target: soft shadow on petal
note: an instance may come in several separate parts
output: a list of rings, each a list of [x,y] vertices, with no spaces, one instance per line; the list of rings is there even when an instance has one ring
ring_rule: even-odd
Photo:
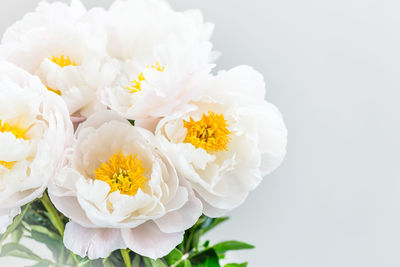
[[[99,228],[95,229],[87,228],[83,227],[78,224],[71,221],[72,222],[67,223],[64,234],[64,246],[74,253],[82,257],[88,256],[89,259],[106,258],[113,251],[126,248],[119,229],[101,229]]]
[[[149,221],[135,228],[129,229],[122,229],[122,236],[127,246],[133,251],[143,256],[149,257],[153,259],[161,258],[166,255],[182,242],[183,238],[184,232],[173,233],[171,234],[164,233],[159,229],[155,223]]]

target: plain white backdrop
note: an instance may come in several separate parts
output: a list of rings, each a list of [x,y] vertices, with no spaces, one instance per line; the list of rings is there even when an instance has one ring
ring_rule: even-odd
[[[268,100],[277,105],[283,114],[289,130],[288,155],[281,168],[266,178],[259,188],[251,194],[247,202],[231,214],[232,219],[209,235],[213,242],[228,239],[242,240],[257,245],[257,250],[233,253],[231,258],[241,261],[249,261],[249,267],[400,267],[400,26],[400,1],[394,0],[170,0],[171,5],[178,10],[198,8],[203,11],[206,21],[214,22],[216,26],[213,39],[216,49],[222,52],[217,69],[229,68],[242,64],[252,65],[266,76]],[[0,32],[35,7],[39,0],[1,0]],[[82,0],[90,7],[97,5],[108,6],[112,0]],[[10,259],[0,259],[0,266],[11,266]],[[23,262],[12,260],[14,267]]]

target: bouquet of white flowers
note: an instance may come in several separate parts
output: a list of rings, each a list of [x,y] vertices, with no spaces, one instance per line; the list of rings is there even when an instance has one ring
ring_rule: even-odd
[[[176,12],[163,0],[117,0],[108,9],[96,8],[87,10],[79,0],[72,0],[70,4],[41,2],[35,12],[28,14],[5,32],[0,48],[0,206],[1,256],[18,256],[36,261],[35,266],[176,266],[218,266],[227,251],[252,248],[250,244],[234,241],[211,244],[200,240],[200,236],[227,219],[226,214],[243,203],[249,192],[258,186],[264,176],[278,167],[286,153],[287,132],[281,115],[276,107],[265,101],[265,85],[262,75],[250,67],[241,66],[216,74],[211,73],[217,56],[210,41],[214,25],[204,22],[199,10]],[[53,260],[43,259],[19,242],[24,237],[43,243],[53,252]],[[233,263],[224,266],[247,266]]]

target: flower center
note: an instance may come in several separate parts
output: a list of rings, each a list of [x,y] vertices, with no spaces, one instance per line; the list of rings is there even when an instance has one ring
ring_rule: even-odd
[[[10,170],[11,170],[13,166],[15,163],[15,162],[0,161],[0,165],[2,165],[6,168]]]
[[[71,66],[77,66],[77,65],[73,60],[72,62],[69,56],[60,55],[62,56],[58,57],[53,56],[50,60],[55,63],[61,67]]]
[[[139,188],[144,189],[146,184],[148,180],[144,175],[146,169],[142,165],[142,161],[138,159],[136,153],[133,157],[131,153],[131,155],[125,156],[120,151],[115,154],[106,162],[101,164],[101,168],[98,168],[94,171],[96,179],[106,182],[111,188],[110,192],[120,191],[121,194],[125,194],[131,196],[135,196]]]
[[[14,126],[9,124],[5,122],[3,123],[1,119],[0,121],[0,132],[5,133],[5,132],[9,132],[13,134],[17,139],[21,139],[28,140],[28,138],[26,134],[28,130],[29,129],[23,129],[17,126]]]
[[[198,121],[194,121],[192,117],[189,121],[184,121],[184,127],[188,130],[185,138],[184,143],[189,143],[193,144],[197,148],[202,148],[209,152],[213,151],[218,152],[218,151],[227,150],[227,146],[230,140],[229,136],[231,133],[228,129],[228,125],[223,115],[224,114],[217,114],[213,112],[209,111],[207,115],[203,114],[202,118]]]
[[[147,79],[144,76],[143,71],[142,73],[138,75],[136,80],[131,81],[132,85],[130,85],[126,86],[126,89],[129,90],[130,93],[136,93],[140,91],[141,91],[141,83]],[[163,72],[165,68],[166,67],[161,67],[159,64],[159,62],[156,62],[156,64],[151,66],[147,66],[147,68],[151,68],[156,70],[160,72]]]
[[[5,122],[3,123],[1,119],[0,121],[0,132],[4,133],[7,132],[12,133],[17,139],[21,139],[28,140],[28,138],[26,134],[28,130],[27,129],[23,129],[17,126],[13,126]],[[15,162],[0,161],[0,165],[2,165],[6,168],[11,170],[15,163]]]

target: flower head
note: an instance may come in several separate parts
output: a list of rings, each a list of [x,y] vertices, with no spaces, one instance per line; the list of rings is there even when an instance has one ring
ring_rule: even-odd
[[[185,12],[175,12],[165,1],[155,0],[134,0],[130,1],[116,1],[109,10],[108,54],[113,59],[108,62],[108,67],[116,73],[115,79],[100,92],[103,103],[124,117],[137,121],[140,126],[142,121],[157,120],[176,111],[201,94],[202,89],[197,86],[197,81],[205,79],[213,66],[212,61],[216,57],[209,40],[213,29],[212,25],[204,22],[200,12],[193,10]]]
[[[192,226],[201,214],[202,208],[201,202],[195,197],[189,185],[179,180],[174,167],[159,145],[158,139],[149,131],[132,125],[112,111],[103,111],[90,116],[87,121],[80,125],[76,133],[76,140],[66,159],[66,164],[49,186],[50,197],[57,208],[73,221],[67,224],[64,240],[66,247],[83,257],[87,255],[91,259],[108,256],[113,250],[128,247],[136,253],[153,258],[164,256],[183,240],[183,231]],[[80,240],[75,239],[79,234]]]
[[[265,175],[277,168],[285,156],[286,148],[286,129],[280,113],[274,106],[264,100],[265,88],[262,76],[251,68],[243,66],[221,73],[213,78],[211,82],[203,84],[206,88],[202,98],[191,102],[188,107],[161,120],[157,126],[156,134],[164,141],[167,153],[171,158],[179,173],[189,181],[197,196],[202,200],[205,214],[212,217],[224,215],[228,211],[243,203],[249,192],[257,186]]]
[[[69,6],[63,3],[51,3],[41,2],[35,12],[31,12],[21,20],[9,27],[4,35],[0,49],[0,58],[12,62],[32,74],[37,75],[46,86],[48,90],[61,96],[66,103],[70,114],[82,114],[86,117],[97,110],[104,108],[97,99],[97,90],[113,79],[113,74],[102,69],[107,60],[106,46],[107,42],[106,26],[97,22],[105,17],[105,11],[98,9],[87,11],[79,0],[73,0]]]
[[[46,90],[45,86],[37,78],[9,63],[1,62],[0,67],[0,178],[0,232],[4,231],[7,225],[11,223],[12,217],[18,214],[20,206],[28,203],[43,193],[49,180],[59,168],[64,150],[72,142],[72,127],[66,106],[60,97]]]

